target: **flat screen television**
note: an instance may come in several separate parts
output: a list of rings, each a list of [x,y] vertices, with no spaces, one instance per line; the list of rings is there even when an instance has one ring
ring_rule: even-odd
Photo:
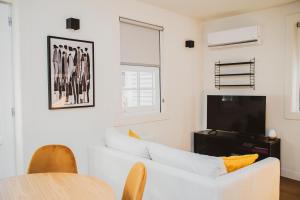
[[[207,129],[217,130],[222,131],[237,132],[240,134],[255,136],[256,135],[265,135],[265,127],[266,105],[266,96],[231,96],[207,95]]]

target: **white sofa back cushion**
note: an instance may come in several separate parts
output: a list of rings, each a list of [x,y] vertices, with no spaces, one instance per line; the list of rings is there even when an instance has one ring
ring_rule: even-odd
[[[105,140],[105,144],[106,146],[129,154],[148,159],[150,159],[150,156],[145,143],[142,141],[128,136],[120,133],[115,129],[113,128],[108,128],[110,129],[106,129]]]
[[[185,170],[190,172],[195,173],[201,176],[214,177],[214,178],[227,173],[224,163],[222,158],[203,155],[198,154],[180,150],[168,147],[167,146],[154,143],[147,142],[147,147],[149,151],[152,160],[166,165]]]

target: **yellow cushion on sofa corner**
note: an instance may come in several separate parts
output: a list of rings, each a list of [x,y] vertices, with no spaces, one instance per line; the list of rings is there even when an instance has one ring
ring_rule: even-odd
[[[228,173],[234,171],[252,164],[253,163],[258,159],[259,155],[257,154],[249,154],[247,155],[237,156],[223,157],[225,167],[226,167]]]
[[[128,131],[128,136],[138,139],[141,139],[141,137],[139,136],[140,135],[130,129]]]

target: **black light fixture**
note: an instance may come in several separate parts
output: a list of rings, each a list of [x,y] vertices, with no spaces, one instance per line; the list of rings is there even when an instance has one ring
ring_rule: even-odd
[[[194,41],[192,40],[188,40],[186,41],[185,42],[185,47],[190,48],[194,48]]]
[[[80,28],[80,20],[75,18],[70,18],[66,19],[66,28],[68,29],[79,30]]]

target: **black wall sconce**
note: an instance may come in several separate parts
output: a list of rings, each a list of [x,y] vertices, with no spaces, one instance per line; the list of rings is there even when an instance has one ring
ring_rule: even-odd
[[[79,30],[80,28],[80,20],[75,18],[70,18],[66,19],[66,28],[68,29]]]
[[[185,42],[185,47],[190,48],[194,48],[194,41],[192,40],[188,40],[186,41]]]

